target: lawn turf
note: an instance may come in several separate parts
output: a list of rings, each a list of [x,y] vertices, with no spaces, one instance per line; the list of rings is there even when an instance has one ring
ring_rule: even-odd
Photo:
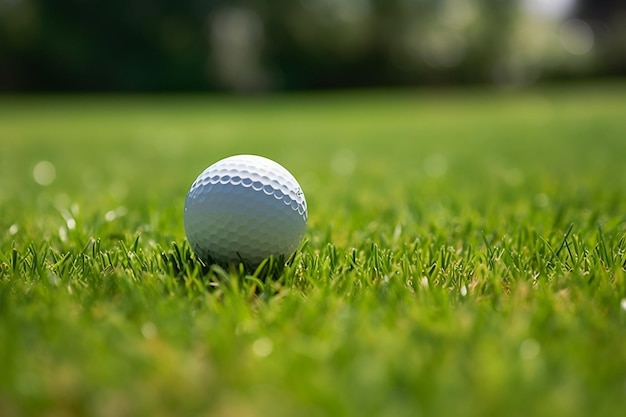
[[[374,91],[249,97],[187,96],[3,96],[0,103],[0,416],[395,416],[446,415],[622,416],[626,403],[626,84],[599,84],[544,88],[515,93],[481,90]],[[208,164],[239,152],[259,154],[279,161],[301,181],[309,207],[309,225],[302,247],[291,264],[273,278],[240,270],[203,269],[192,257],[183,232],[182,208],[189,185]],[[49,161],[55,168],[54,182],[44,187],[34,180],[33,171],[40,161]]]

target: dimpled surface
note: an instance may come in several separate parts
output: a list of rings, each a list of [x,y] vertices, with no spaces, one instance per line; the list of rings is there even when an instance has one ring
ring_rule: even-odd
[[[237,155],[220,160],[203,171],[193,183],[186,199],[184,213],[185,231],[190,244],[196,255],[205,261],[213,260],[219,263],[227,263],[243,261],[250,264],[257,264],[269,256],[291,255],[297,248],[305,232],[308,212],[304,195],[297,181],[284,167],[273,161],[263,157],[252,155]]]

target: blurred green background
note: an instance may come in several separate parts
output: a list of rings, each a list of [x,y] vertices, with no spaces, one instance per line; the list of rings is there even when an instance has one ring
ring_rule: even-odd
[[[247,92],[376,86],[450,85],[477,83],[513,87],[527,86],[541,80],[574,79],[593,77],[622,77],[626,72],[626,2],[619,0],[248,0],[235,1],[214,0],[0,0],[0,91],[224,91]]]

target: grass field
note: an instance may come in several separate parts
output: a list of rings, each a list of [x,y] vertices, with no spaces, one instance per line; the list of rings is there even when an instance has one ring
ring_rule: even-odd
[[[0,98],[0,416],[460,416],[623,416],[626,400],[626,84],[606,84],[547,88],[517,93],[475,90],[453,91],[355,92],[248,98],[197,96],[6,96]],[[284,164],[301,182],[309,205],[309,226],[300,252],[279,276],[265,278],[236,269],[204,271],[191,255],[183,232],[182,207],[191,182],[208,164],[239,152],[261,154]]]

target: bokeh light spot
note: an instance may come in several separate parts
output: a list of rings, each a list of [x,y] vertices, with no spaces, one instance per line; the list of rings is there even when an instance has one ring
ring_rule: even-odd
[[[155,324],[151,322],[147,322],[142,325],[141,330],[142,335],[148,340],[153,339],[158,335],[158,330]]]
[[[462,285],[460,289],[460,293],[463,297],[467,296],[468,292],[467,286],[466,285]]]
[[[267,357],[272,353],[273,349],[273,342],[268,337],[263,337],[258,339],[253,342],[252,349],[255,355],[259,357]]]
[[[594,43],[594,34],[592,29],[589,24],[582,20],[578,19],[570,19],[562,24],[559,33],[559,40],[561,45],[565,50],[574,55],[586,55],[593,49]]]
[[[105,219],[107,222],[111,222],[120,217],[122,217],[126,215],[127,211],[126,207],[122,206],[120,206],[113,210],[108,211],[105,215]]]
[[[530,338],[523,341],[520,345],[519,351],[520,357],[524,360],[531,360],[536,358],[540,354],[541,347],[538,341],[534,339]]]
[[[35,166],[33,170],[33,177],[36,183],[43,186],[47,186],[53,183],[56,178],[56,171],[55,167],[51,162],[47,161],[39,161]]]
[[[576,0],[523,0],[523,7],[533,14],[542,17],[554,19],[559,19],[571,12],[576,4]]]

